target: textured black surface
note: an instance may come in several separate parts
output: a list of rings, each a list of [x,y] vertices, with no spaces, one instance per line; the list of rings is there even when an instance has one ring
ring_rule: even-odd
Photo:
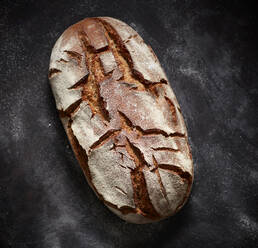
[[[1,4],[0,27],[1,36],[0,43],[0,76],[1,80],[0,95],[0,246],[17,248],[30,247],[200,247],[258,247],[258,241],[258,106],[258,61],[257,16],[252,5],[248,5],[246,1],[123,1],[81,1],[69,0],[52,1],[38,0],[36,1],[10,1]],[[159,223],[146,225],[136,225],[125,223],[109,211],[96,197],[86,182],[70,147],[57,113],[47,77],[50,53],[55,41],[68,26],[86,17],[91,16],[111,16],[121,19],[136,29],[153,48],[165,70],[181,106],[188,128],[194,160],[195,180],[189,201],[177,215]]]

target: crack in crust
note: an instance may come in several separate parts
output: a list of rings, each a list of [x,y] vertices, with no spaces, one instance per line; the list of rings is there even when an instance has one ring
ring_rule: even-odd
[[[77,82],[72,86],[69,88],[67,89],[77,89],[81,87],[84,87],[85,83],[86,85],[88,80],[89,74],[86,75]]]
[[[165,100],[166,100],[168,104],[172,115],[172,119],[173,123],[175,123],[176,126],[178,123],[176,110],[175,106],[171,100],[167,97],[165,95]]]
[[[192,181],[192,177],[190,173],[186,171],[183,171],[181,168],[181,167],[175,165],[169,164],[158,164],[158,168],[161,168],[179,176],[184,180],[188,181],[186,182],[190,182]]]
[[[178,149],[176,149],[168,147],[159,147],[155,148],[151,147],[151,149],[153,149],[155,151],[167,151],[176,152],[180,152],[180,150]]]
[[[79,66],[81,66],[82,55],[77,52],[73,51],[65,50],[63,51],[66,52],[68,56],[72,57],[71,58],[76,60]]]
[[[117,186],[114,187],[120,192],[125,195],[127,195],[127,193],[119,187]]]
[[[65,111],[63,110],[58,110],[59,114],[61,118],[64,117],[68,117],[70,118],[72,114],[76,112],[80,105],[82,101],[82,99],[80,99],[78,100],[69,106]]]
[[[104,144],[110,139],[118,134],[121,130],[119,129],[117,130],[109,130],[103,135],[95,142],[90,146],[90,149],[95,149],[103,145]]]
[[[88,42],[86,35],[84,32],[80,32],[79,37],[83,48],[85,53],[86,62],[89,72],[89,74],[87,78],[87,82],[84,86],[82,93],[82,99],[83,101],[87,101],[92,111],[93,115],[98,114],[105,120],[108,121],[110,120],[108,111],[105,108],[105,104],[102,97],[100,96],[99,83],[99,82],[105,78],[104,74],[97,55],[96,52],[100,52],[93,49],[93,48]]]
[[[113,28],[109,24],[102,20],[98,19],[98,20],[103,26],[105,30],[105,34],[107,38],[109,45],[110,48],[116,60],[120,70],[123,72],[123,76],[120,81],[125,81],[129,83],[129,82],[137,85],[137,89],[140,90],[145,90],[145,88],[137,78],[135,78],[133,74],[131,69],[132,67],[132,62],[131,57],[129,53],[125,47],[121,39]]]
[[[49,70],[48,77],[50,79],[56,75],[57,74],[63,72],[61,70],[54,68],[52,68]]]
[[[98,84],[97,90],[98,94],[98,99],[99,109],[101,110],[102,114],[102,115],[106,121],[107,120],[109,123],[111,119],[112,118],[110,118],[108,110],[106,108],[106,104],[103,98],[100,94],[100,89]]]
[[[155,167],[154,170],[155,174],[157,175],[158,181],[160,185],[161,190],[165,199],[166,199],[166,200],[169,205],[169,202],[167,194],[164,186],[162,182],[160,174],[158,168],[158,163],[154,155],[152,155],[153,163]]]
[[[183,206],[185,204],[186,200],[189,196],[190,193],[193,180],[193,178],[191,174],[189,172],[185,171],[182,170],[181,167],[175,166],[176,165],[166,164],[158,164],[156,160],[156,166],[158,167],[153,170],[157,171],[159,167],[160,168],[166,170],[171,173],[174,174],[178,175],[183,181],[186,181],[187,185],[186,193],[183,199],[182,200],[178,205],[175,211],[175,213],[179,211]]]
[[[154,220],[160,218],[160,216],[155,209],[150,200],[144,175],[143,171],[144,167],[148,166],[147,162],[145,160],[143,155],[140,150],[131,143],[127,137],[126,139],[126,148],[127,152],[131,157],[134,161],[137,166],[136,167],[136,168],[131,171],[131,178],[133,187],[134,195],[134,202],[138,213],[146,217]]]
[[[58,60],[56,60],[56,62],[61,63],[68,63],[69,61],[62,58]]]
[[[139,126],[133,124],[132,122],[126,114],[121,111],[118,110],[119,115],[122,120],[122,123],[127,124],[123,126],[126,129],[130,131],[136,131],[138,134],[138,136],[147,135],[162,135],[166,137],[176,137],[185,138],[185,134],[177,132],[171,133],[169,134],[164,131],[165,130],[157,129],[143,129]]]

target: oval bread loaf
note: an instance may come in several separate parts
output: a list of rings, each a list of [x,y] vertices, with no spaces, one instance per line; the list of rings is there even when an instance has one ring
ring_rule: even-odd
[[[49,76],[50,82],[60,116],[74,152],[84,172],[88,182],[96,194],[110,210],[126,221],[134,223],[147,223],[160,220],[176,213],[185,203],[189,195],[193,179],[193,164],[188,142],[187,132],[179,105],[156,56],[152,50],[132,28],[119,20],[108,17],[86,18],[67,29],[57,41],[52,51],[50,63]]]

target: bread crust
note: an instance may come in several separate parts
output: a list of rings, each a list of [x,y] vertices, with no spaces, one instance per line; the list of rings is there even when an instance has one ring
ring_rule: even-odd
[[[146,45],[138,33],[126,24],[116,19],[108,17],[87,18],[67,29],[57,41],[52,51],[49,70],[49,79],[61,119],[76,157],[79,162],[88,182],[98,197],[107,207],[121,218],[129,222],[140,224],[158,221],[174,214],[184,205],[189,195],[193,180],[193,163],[186,129],[179,105],[157,58],[150,46]]]

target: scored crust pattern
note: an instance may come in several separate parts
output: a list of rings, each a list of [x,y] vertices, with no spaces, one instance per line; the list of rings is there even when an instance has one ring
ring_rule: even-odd
[[[174,214],[182,207],[189,195],[193,179],[193,169],[192,158],[188,143],[187,133],[179,105],[156,56],[151,49],[133,29],[121,21],[107,17],[88,18],[68,28],[56,42],[51,55],[49,77],[58,110],[73,149],[90,185],[98,196],[112,211],[125,220],[135,223],[144,223],[153,222]]]

